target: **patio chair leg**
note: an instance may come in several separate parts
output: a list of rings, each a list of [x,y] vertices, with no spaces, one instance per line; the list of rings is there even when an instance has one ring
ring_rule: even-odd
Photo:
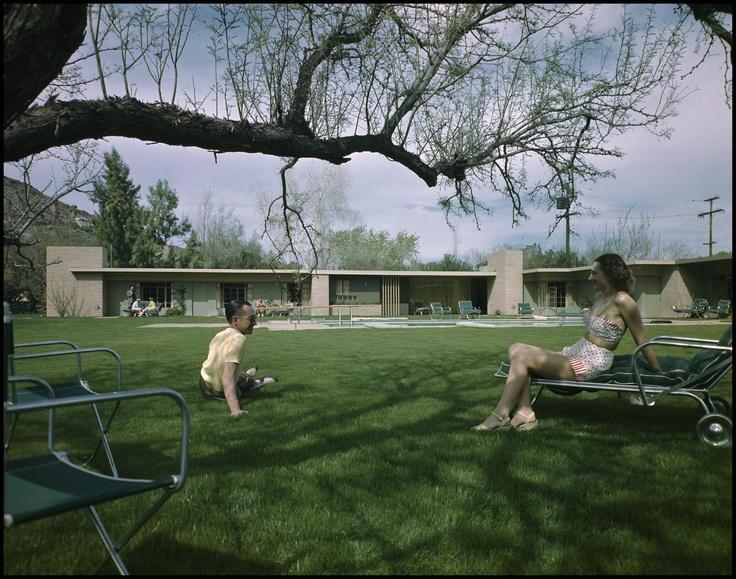
[[[96,528],[102,540],[104,545],[118,570],[121,575],[129,575],[128,571],[114,546],[110,537],[96,510],[93,506],[89,506],[89,510]],[[107,561],[107,557],[95,571],[96,574]]]
[[[544,386],[542,385],[538,391],[533,397],[530,403],[533,407],[534,404],[541,395],[543,390],[544,390]]]
[[[164,492],[164,494],[140,517],[138,521],[123,538],[114,546],[101,520],[93,507],[89,507],[96,525],[99,533],[110,555],[121,574],[125,575],[129,574],[122,561],[118,553],[143,526],[161,507],[170,497],[176,489],[171,489]],[[98,573],[107,561],[107,557],[97,568],[94,573]]]
[[[17,422],[19,418],[19,414],[15,414],[9,428],[9,431],[5,437],[4,448],[6,452],[9,448],[11,439]]]
[[[120,401],[117,401],[114,407],[109,418],[106,426],[103,425],[102,420],[95,404],[91,405],[101,434],[96,446],[93,452],[89,458],[84,464],[90,464],[94,459],[101,445],[104,446],[105,451],[113,476],[117,477],[118,473],[117,470],[107,436],[111,425],[120,403]]]

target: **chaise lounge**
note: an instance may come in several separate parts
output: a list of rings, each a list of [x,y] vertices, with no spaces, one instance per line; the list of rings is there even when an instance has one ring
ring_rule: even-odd
[[[568,381],[532,378],[531,385],[540,387],[533,399],[532,404],[537,401],[545,387],[558,395],[574,395],[583,392],[613,391],[638,395],[644,405],[652,406],[659,397],[666,395],[688,396],[698,402],[702,415],[696,426],[697,435],[701,441],[712,446],[730,446],[732,438],[731,406],[725,398],[711,395],[710,391],[732,368],[732,325],[729,326],[720,339],[716,340],[670,336],[657,336],[638,346],[631,355],[616,355],[611,369],[587,381]],[[648,345],[673,347],[698,350],[692,357],[668,356],[657,356],[664,372],[658,374],[649,367],[640,351]],[[503,360],[495,376],[504,378],[508,376],[509,362]]]

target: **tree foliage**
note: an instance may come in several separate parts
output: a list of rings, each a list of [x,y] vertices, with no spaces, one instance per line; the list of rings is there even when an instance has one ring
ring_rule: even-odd
[[[417,269],[433,271],[475,271],[477,267],[465,259],[451,254],[444,254],[441,260],[430,261],[419,264]]]
[[[365,226],[361,226],[350,230],[338,231],[331,233],[328,243],[330,248],[329,259],[324,266],[331,269],[376,270],[399,270],[406,269],[416,262],[418,255],[418,236],[401,231],[393,238],[387,231],[375,231]]]
[[[129,168],[122,159],[117,151],[113,148],[111,153],[104,154],[104,169],[100,179],[95,183],[94,190],[90,196],[91,201],[98,205],[98,211],[93,222],[99,243],[110,252],[108,256],[111,267],[128,267],[133,265],[134,244],[143,235],[138,195],[141,186],[135,186],[129,176]]]
[[[170,188],[167,180],[159,180],[154,187],[149,187],[148,205],[141,208],[139,214],[141,234],[137,237],[133,245],[132,264],[137,267],[175,266],[176,262],[170,250],[170,241],[176,238],[185,236],[191,229],[191,225],[186,218],[181,222],[174,212],[178,205],[178,198],[175,191]]]

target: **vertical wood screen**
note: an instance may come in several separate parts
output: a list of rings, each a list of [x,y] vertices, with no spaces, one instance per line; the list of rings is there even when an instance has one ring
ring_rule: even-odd
[[[399,276],[383,276],[382,281],[382,316],[399,316],[400,312],[400,291]]]

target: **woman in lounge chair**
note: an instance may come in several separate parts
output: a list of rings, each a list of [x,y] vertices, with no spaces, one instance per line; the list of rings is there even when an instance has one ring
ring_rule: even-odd
[[[635,280],[628,267],[620,256],[615,254],[604,254],[597,258],[592,265],[589,279],[598,293],[592,306],[582,311],[586,328],[585,337],[560,352],[554,352],[530,345],[519,343],[512,344],[508,351],[510,367],[505,388],[497,405],[486,420],[472,429],[477,431],[500,430],[506,429],[529,430],[537,426],[538,422],[531,406],[530,395],[531,376],[550,379],[585,381],[607,370],[613,364],[614,352],[627,328],[638,345],[646,341],[640,313],[636,301],[629,295]],[[646,347],[642,351],[651,367],[657,371],[661,371],[658,360],[650,347]],[[515,407],[516,411],[512,419],[511,414]]]

